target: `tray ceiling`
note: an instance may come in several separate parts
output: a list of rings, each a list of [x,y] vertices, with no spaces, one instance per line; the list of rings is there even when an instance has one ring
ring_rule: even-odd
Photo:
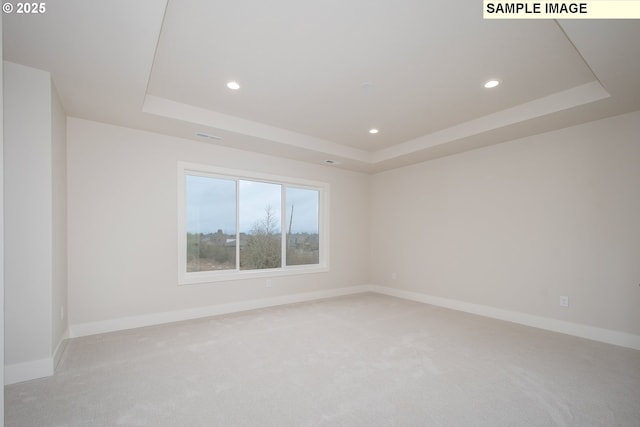
[[[292,0],[224,2],[207,0],[176,1],[152,0],[97,2],[67,0],[52,4],[42,16],[4,15],[4,59],[50,71],[68,115],[148,130],[200,141],[318,163],[332,160],[338,166],[370,173],[640,109],[640,21],[482,20],[481,2],[419,1],[410,0],[301,2]],[[488,90],[482,84],[493,77],[502,83]],[[225,84],[237,81],[241,89],[231,90]]]

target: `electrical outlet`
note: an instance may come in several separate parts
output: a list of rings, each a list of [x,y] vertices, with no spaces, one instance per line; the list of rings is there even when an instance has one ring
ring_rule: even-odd
[[[272,287],[272,279],[266,279],[265,287],[269,287],[268,288]]]
[[[397,278],[397,273],[393,272],[392,274],[391,272],[391,279],[395,281]]]
[[[567,296],[560,296],[560,306],[563,307],[569,307],[569,297]]]

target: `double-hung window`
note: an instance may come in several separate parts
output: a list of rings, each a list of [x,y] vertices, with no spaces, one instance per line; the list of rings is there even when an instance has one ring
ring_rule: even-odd
[[[278,275],[322,272],[328,269],[327,257],[328,241],[328,184],[312,181],[226,169],[181,162],[178,168],[178,200],[179,284],[186,284]]]

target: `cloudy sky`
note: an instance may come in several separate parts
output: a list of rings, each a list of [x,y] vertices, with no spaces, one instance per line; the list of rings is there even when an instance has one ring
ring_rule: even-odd
[[[187,213],[187,231],[193,233],[210,233],[222,229],[225,234],[235,234],[236,198],[236,184],[234,180],[220,179],[200,176],[186,175]],[[239,181],[240,232],[249,232],[256,222],[264,219],[267,206],[271,207],[273,213],[278,220],[278,230],[280,225],[281,211],[281,185],[245,180]],[[290,218],[292,204],[294,207],[292,233],[301,232],[318,233],[318,204],[319,192],[315,190],[287,187],[285,192],[286,202],[286,214],[287,228]]]

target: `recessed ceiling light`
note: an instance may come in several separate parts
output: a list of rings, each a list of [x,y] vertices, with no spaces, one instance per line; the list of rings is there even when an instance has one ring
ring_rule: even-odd
[[[238,83],[235,81],[230,81],[227,83],[227,87],[232,90],[238,90],[240,87],[239,83]]]
[[[495,79],[494,79],[487,81],[484,85],[484,87],[488,89],[497,87],[500,83],[500,81]]]
[[[379,133],[379,130],[375,128],[373,128],[369,130],[370,135],[371,134],[375,134]]]

